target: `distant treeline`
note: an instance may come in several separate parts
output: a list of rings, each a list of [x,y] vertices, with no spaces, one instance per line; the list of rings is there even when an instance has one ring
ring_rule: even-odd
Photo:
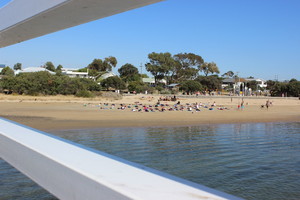
[[[82,78],[71,78],[67,76],[55,75],[51,75],[50,73],[43,71],[45,72],[23,73],[16,76],[7,76],[3,77],[0,81],[0,89],[4,92],[13,92],[18,94],[35,95],[56,95],[58,94],[67,95],[87,96],[86,97],[92,96],[92,92],[101,90],[101,86],[94,81],[90,79]]]
[[[271,80],[267,81],[268,87],[267,85],[267,89],[269,89],[271,96],[281,96],[296,97],[300,97],[300,81],[299,81],[295,79],[291,79],[290,81],[283,82],[273,81]]]
[[[155,83],[151,85],[143,82],[142,78],[148,78],[147,74],[140,74],[138,68],[133,65],[128,63],[120,67],[118,71],[120,75],[111,77],[102,80],[100,76],[112,70],[117,64],[117,59],[112,56],[103,59],[95,59],[85,67],[77,71],[82,72],[86,72],[94,79],[78,78],[71,78],[62,74],[61,70],[63,67],[59,64],[56,68],[52,62],[46,62],[43,67],[51,71],[56,73],[56,75],[52,75],[46,72],[25,73],[21,73],[14,77],[14,72],[10,67],[5,67],[0,74],[4,76],[0,81],[0,91],[31,95],[53,95],[60,94],[65,95],[92,96],[100,90],[120,90],[140,93],[146,91],[150,93],[158,91],[162,94],[169,94],[178,92],[178,90],[171,90],[165,86],[173,83],[178,86],[180,91],[190,94],[200,91],[222,91],[222,80],[225,78],[232,78],[239,79],[232,71],[225,72],[222,76],[219,76],[220,71],[216,63],[212,62],[205,62],[201,56],[191,53],[181,53],[174,55],[167,53],[157,53],[153,52],[148,55],[149,62],[145,64],[146,70],[154,77]],[[300,93],[300,82],[294,78],[286,82],[271,81],[267,81],[267,90],[273,96],[294,96],[298,97]],[[266,88],[259,88],[256,80],[243,84],[254,91],[262,91]],[[13,66],[14,70],[22,70],[22,64],[18,63]],[[234,92],[232,86],[227,88],[228,92]],[[161,82],[165,81],[166,85]]]

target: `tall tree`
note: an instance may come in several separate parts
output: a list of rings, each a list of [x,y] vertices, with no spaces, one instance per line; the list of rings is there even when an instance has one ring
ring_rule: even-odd
[[[45,68],[50,71],[55,72],[55,67],[53,63],[49,61],[45,63]]]
[[[62,75],[62,70],[63,66],[62,65],[58,65],[55,71],[56,73],[56,75]]]
[[[220,78],[217,77],[219,76],[213,75],[211,76],[198,76],[195,80],[199,82],[203,87],[206,90],[214,90],[221,89],[222,82]]]
[[[117,59],[115,57],[111,56],[106,58],[105,57],[104,61],[101,59],[94,59],[93,62],[88,65],[88,69],[96,72],[100,72],[111,71],[113,67],[116,67],[117,63]]]
[[[234,72],[230,71],[227,72],[222,75],[222,77],[231,78],[234,76]]]
[[[175,62],[171,54],[167,52],[165,53],[157,53],[153,52],[148,55],[150,62],[145,65],[146,66],[146,70],[149,71],[154,77],[156,85],[159,79],[160,80],[164,78],[167,78],[167,83],[169,83],[168,79],[171,71],[174,66]]]
[[[120,77],[126,82],[134,81],[138,81],[140,78],[139,73],[137,68],[131,64],[128,63],[122,66],[122,67],[118,69],[119,74],[120,72]]]
[[[197,74],[199,70],[198,70],[202,65],[204,61],[202,57],[198,55],[191,53],[182,53],[174,55],[174,58],[176,62],[175,68],[174,66],[172,73],[172,77],[174,82],[182,82],[182,81],[196,78]]]
[[[15,70],[21,70],[22,68],[22,64],[20,63],[16,63],[13,68]]]
[[[277,82],[271,81],[267,81],[268,86],[267,89],[269,89],[271,96],[282,96],[283,94],[289,96],[300,97],[300,81],[295,80],[297,79],[292,79],[288,82],[281,82],[275,81]]]
[[[56,71],[61,71],[63,67],[62,65],[58,65],[56,69]]]
[[[115,67],[116,67],[117,63],[117,59],[115,57],[111,56],[106,58],[105,57],[103,64],[105,68],[105,71],[112,71],[112,68]]]
[[[120,79],[120,78],[116,76],[111,76],[113,77],[108,77],[108,78],[103,80],[101,83],[102,86],[108,90],[110,89],[108,88],[121,89],[125,89],[126,87],[125,82]]]
[[[103,67],[103,63],[102,59],[95,59],[88,65],[88,69],[98,71],[105,71]]]
[[[203,65],[199,67],[199,70],[203,72],[206,75],[204,76],[208,76],[208,74],[215,74],[213,73],[219,74],[220,72],[216,64],[217,63],[212,62],[208,63],[207,62],[203,63]]]

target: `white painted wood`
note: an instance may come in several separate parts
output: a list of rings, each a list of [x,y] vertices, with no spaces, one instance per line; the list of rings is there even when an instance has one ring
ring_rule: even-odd
[[[32,129],[4,119],[0,117],[0,157],[6,161],[60,199],[74,199],[78,200],[87,199],[91,200],[95,199],[114,200],[132,199],[143,200],[170,200],[221,199],[239,199],[239,198],[172,176],[122,159],[111,155],[84,147],[37,130]]]

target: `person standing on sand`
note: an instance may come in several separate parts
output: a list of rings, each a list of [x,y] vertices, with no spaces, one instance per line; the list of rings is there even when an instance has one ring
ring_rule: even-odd
[[[268,99],[266,102],[266,107],[268,111],[268,107],[270,106],[270,103]]]

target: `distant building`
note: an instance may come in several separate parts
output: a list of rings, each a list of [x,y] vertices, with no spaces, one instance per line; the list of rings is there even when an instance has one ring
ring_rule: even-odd
[[[143,83],[145,83],[151,86],[155,86],[155,79],[153,78],[142,78]],[[165,79],[162,79],[158,81],[161,83],[166,84],[167,83]]]
[[[267,88],[267,81],[259,78],[255,79],[257,78],[248,78],[244,80],[248,81],[246,82],[255,81],[257,82],[257,86],[259,86],[261,88],[265,88],[263,89]]]
[[[28,67],[30,68],[20,69],[22,70],[17,70],[15,71],[15,75],[22,73],[31,73],[44,71],[49,72],[49,73],[54,75],[56,73],[51,71],[50,71],[45,68],[39,67]]]
[[[228,88],[233,88],[231,89],[236,90],[241,87],[242,84],[246,82],[247,81],[243,78],[227,78],[223,80],[222,83],[222,87],[223,89]]]
[[[103,74],[103,72],[98,75],[95,77],[94,78],[95,81],[100,82],[105,79],[110,78],[108,77],[118,76],[116,74],[110,71],[111,72],[104,72]]]
[[[66,68],[62,68],[61,70],[63,75],[66,75],[72,78],[78,77],[79,78],[89,78],[88,73],[89,72],[78,72],[78,69],[72,69]]]
[[[227,91],[230,91],[240,95],[241,93],[244,95],[251,95],[252,91],[250,87],[249,89],[247,86],[247,83],[252,81],[256,81],[257,85],[257,91],[261,91],[261,89],[266,89],[267,85],[266,81],[262,79],[256,78],[258,79],[252,78],[227,78],[222,81],[222,89],[227,89]]]

